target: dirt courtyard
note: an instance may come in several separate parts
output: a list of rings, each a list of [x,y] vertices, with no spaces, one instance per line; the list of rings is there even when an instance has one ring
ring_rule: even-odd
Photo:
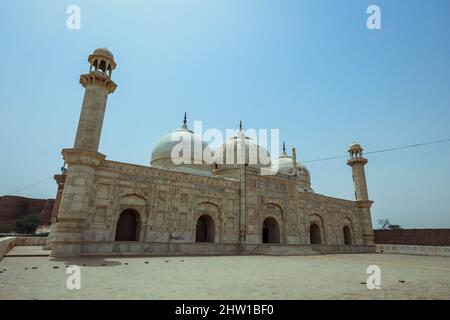
[[[0,299],[450,299],[450,258],[444,257],[416,256],[381,254],[349,254],[344,255],[290,256],[227,256],[195,257],[91,257],[64,259],[57,259],[50,257],[24,257],[6,256],[0,263]],[[68,265],[79,265],[81,272],[81,289],[68,290],[66,286],[67,279],[70,275],[65,273]],[[369,265],[378,265],[381,270],[381,289],[369,290],[365,283],[368,277],[366,270]]]

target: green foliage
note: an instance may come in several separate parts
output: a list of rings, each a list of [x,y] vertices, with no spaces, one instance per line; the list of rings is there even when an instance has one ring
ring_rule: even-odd
[[[9,224],[4,223],[0,223],[0,233],[11,233],[9,232],[13,231],[13,227]]]
[[[37,215],[29,214],[28,215],[24,215],[20,217],[16,220],[16,227],[15,232],[20,233],[31,234],[35,232],[40,223],[40,219]]]
[[[400,230],[403,228],[399,225],[394,225],[390,223],[389,219],[385,218],[386,219],[379,219],[378,222],[381,228],[381,229],[388,230]]]

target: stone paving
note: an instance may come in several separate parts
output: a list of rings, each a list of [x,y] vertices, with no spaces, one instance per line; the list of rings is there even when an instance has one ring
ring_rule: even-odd
[[[292,256],[279,257],[264,256],[164,257],[89,257],[62,259],[40,256],[36,257],[10,256],[4,257],[0,264],[0,299],[450,299],[450,258],[446,257],[412,256],[383,254],[350,254],[344,255]],[[66,266],[75,264],[81,266],[81,290],[67,290],[66,285]],[[381,268],[381,290],[368,290],[365,284],[368,276],[366,272],[367,266],[376,264]]]

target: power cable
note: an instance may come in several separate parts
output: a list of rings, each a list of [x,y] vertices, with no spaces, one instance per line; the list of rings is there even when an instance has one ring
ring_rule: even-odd
[[[394,147],[383,149],[372,151],[364,152],[364,154],[373,154],[377,153],[388,152],[398,150],[418,147],[428,145],[440,143],[449,142],[450,138],[446,138],[448,139],[444,139],[427,142],[421,143],[402,146]],[[332,157],[322,158],[303,161],[301,161],[302,163],[315,162],[331,160],[338,159],[346,158],[349,156],[336,156]]]

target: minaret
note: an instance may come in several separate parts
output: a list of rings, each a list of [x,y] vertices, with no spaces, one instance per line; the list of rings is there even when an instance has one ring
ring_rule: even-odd
[[[84,97],[75,141],[74,145],[74,149],[80,149],[88,151],[98,151],[98,149],[105,110],[108,95],[113,92],[117,86],[111,79],[112,72],[116,67],[113,55],[106,49],[96,49],[88,58],[90,65],[89,73],[81,75],[80,79],[80,83],[85,89]]]
[[[63,149],[62,154],[67,166],[66,175],[62,193],[52,245],[52,256],[76,255],[81,253],[85,236],[84,232],[87,225],[87,219],[92,208],[92,195],[95,195],[95,179],[96,171],[105,158],[104,154],[98,152],[99,143],[107,99],[108,95],[116,89],[116,85],[111,79],[112,71],[116,66],[113,55],[106,49],[96,49],[88,58],[90,65],[89,73],[81,75],[80,82],[85,91],[74,146],[70,149]]]
[[[54,235],[56,231],[56,227],[58,222],[58,216],[63,193],[65,180],[66,176],[66,170],[64,166],[61,169],[61,174],[54,175],[54,179],[57,184],[57,191],[53,208],[52,213],[50,230],[45,246],[44,244],[44,249],[48,250],[52,249],[51,244],[55,237]]]
[[[364,167],[367,164],[368,160],[364,158],[362,153],[363,149],[358,143],[352,143],[349,148],[348,153],[349,151],[350,159],[346,162],[352,168],[353,178],[355,189],[355,198],[358,202],[358,200],[365,200],[365,201],[369,200],[368,196],[366,180],[365,174]]]
[[[239,226],[239,239],[240,243],[244,243],[248,240],[246,239],[247,233],[247,227],[246,223],[247,219],[246,217],[247,211],[247,168],[245,150],[245,134],[243,128],[242,120],[241,119],[239,128],[238,139],[236,147],[237,156],[236,157],[236,163],[239,164],[239,170],[240,192],[240,203]],[[243,250],[242,246],[240,250]]]
[[[353,178],[355,189],[355,194],[356,204],[360,209],[363,244],[368,245],[374,245],[374,237],[370,209],[372,205],[373,201],[369,200],[364,167],[367,164],[368,160],[363,157],[363,148],[357,143],[352,143],[348,150],[350,158],[347,163],[352,169]]]
[[[292,156],[294,168],[297,168],[297,162],[296,149],[294,146],[292,149]]]

